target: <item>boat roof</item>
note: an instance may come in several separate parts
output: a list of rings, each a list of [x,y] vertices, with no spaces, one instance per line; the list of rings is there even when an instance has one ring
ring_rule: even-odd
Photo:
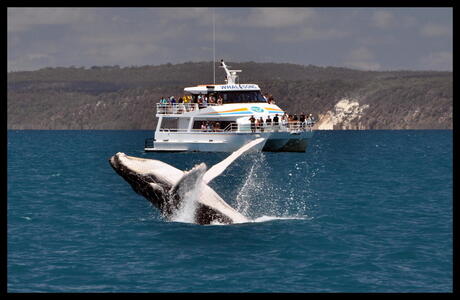
[[[226,84],[218,85],[210,84],[208,85],[200,85],[192,87],[188,87],[184,88],[184,91],[193,94],[206,94],[210,92],[223,91],[260,91],[259,85],[255,84]]]

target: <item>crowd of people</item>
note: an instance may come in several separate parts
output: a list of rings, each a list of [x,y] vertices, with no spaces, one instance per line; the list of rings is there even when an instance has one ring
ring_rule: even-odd
[[[267,129],[272,129],[276,131],[282,126],[291,129],[299,129],[303,130],[311,126],[316,122],[312,114],[306,114],[302,112],[299,116],[295,114],[290,115],[285,112],[280,119],[276,113],[272,120],[269,114],[265,121],[264,121],[262,117],[256,119],[253,114],[249,119],[251,126],[251,130],[253,133],[258,131],[263,132]]]
[[[201,124],[201,131],[208,132],[215,132],[222,131],[221,127],[219,122],[215,121],[202,121]]]
[[[165,97],[161,97],[159,103],[167,107],[167,104],[180,104],[197,103],[199,108],[200,109],[204,108],[208,106],[218,105],[222,105],[224,101],[221,95],[212,95],[200,94],[196,96],[188,95],[184,95],[180,97],[176,100],[175,96]],[[263,96],[265,100],[268,104],[276,104],[273,96],[269,94],[264,94]],[[189,109],[187,106],[187,111]]]
[[[264,132],[265,129],[278,131],[281,127],[292,129],[299,129],[303,130],[308,127],[310,127],[316,122],[312,114],[305,114],[303,111],[300,115],[294,114],[288,114],[285,112],[280,118],[277,113],[272,119],[269,114],[264,121],[262,117],[256,118],[252,115],[249,119],[252,132]],[[219,95],[217,96],[200,94],[194,97],[191,95],[186,95],[182,96],[176,101],[174,96],[161,98],[159,103],[163,105],[164,113],[166,113],[166,109],[173,110],[172,113],[181,113],[194,110],[195,105],[178,105],[168,106],[168,104],[188,104],[197,103],[200,109],[208,106],[209,105],[223,105],[223,98]],[[201,130],[211,132],[218,131],[222,131],[219,122],[207,121],[203,121],[201,125]],[[268,104],[275,104],[274,96],[267,94],[262,95]]]
[[[201,94],[193,98],[192,95],[185,95],[180,97],[177,101],[174,96],[169,97],[161,97],[160,102],[160,113],[179,113],[179,114],[195,110],[196,105],[189,105],[192,104],[198,104],[199,109],[205,108],[209,106],[219,105],[223,105],[223,100],[221,96],[215,97],[211,95],[209,96]]]
[[[160,100],[160,104],[178,104],[197,103],[200,109],[201,108],[206,107],[209,105],[222,105],[223,103],[223,99],[220,95],[216,97],[211,95],[208,96],[203,94],[201,94],[195,97],[192,97],[192,95],[187,95],[181,96],[177,101],[174,96],[169,97],[162,97]]]

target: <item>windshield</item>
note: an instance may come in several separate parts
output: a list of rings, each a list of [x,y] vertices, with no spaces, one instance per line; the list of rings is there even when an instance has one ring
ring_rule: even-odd
[[[218,92],[217,94],[221,96],[223,100],[223,103],[245,103],[262,102],[266,102],[265,98],[264,98],[260,92],[261,91],[243,91],[245,92],[237,91],[232,92],[228,91],[230,92]]]

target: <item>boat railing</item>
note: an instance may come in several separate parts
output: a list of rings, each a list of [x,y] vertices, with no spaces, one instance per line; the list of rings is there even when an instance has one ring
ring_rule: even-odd
[[[306,121],[302,122],[298,121],[284,122],[283,121],[276,124],[274,122],[267,124],[268,123],[258,124],[242,124],[241,123],[239,131],[246,130],[244,131],[259,132],[293,132],[312,131],[312,126],[313,128],[314,123],[310,121]]]
[[[202,133],[219,132],[223,132],[223,130],[221,129],[208,129],[210,128],[202,129],[193,129],[187,130],[189,129],[170,128],[163,128],[159,129],[160,132],[175,133]]]
[[[205,104],[199,103],[158,103],[156,104],[157,110],[157,114],[174,114],[172,115],[182,114],[193,111],[206,108],[210,106],[217,106],[221,104],[213,103],[209,103]]]
[[[231,123],[229,124],[225,127],[223,131],[226,132],[233,132],[238,131],[238,124],[236,123]]]
[[[194,111],[199,109],[199,108],[197,103],[158,103],[156,104],[157,108],[157,114],[182,114],[188,112]]]
[[[177,133],[226,133],[230,132],[245,133],[251,132],[255,133],[262,132],[285,132],[296,133],[306,131],[311,131],[314,124],[314,122],[302,122],[297,121],[293,122],[281,122],[278,124],[270,123],[272,124],[255,125],[257,124],[252,125],[248,123],[243,124],[231,123],[227,125],[224,129],[216,128],[193,129],[165,128],[159,129],[160,132]]]

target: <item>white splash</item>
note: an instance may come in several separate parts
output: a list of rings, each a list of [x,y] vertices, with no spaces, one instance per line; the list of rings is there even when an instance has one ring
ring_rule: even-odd
[[[241,218],[234,218],[234,223],[258,223],[279,220],[300,220],[311,219],[304,214],[306,209],[305,202],[305,193],[300,196],[304,199],[299,199],[299,195],[292,189],[300,183],[295,178],[294,173],[299,172],[303,169],[300,165],[302,163],[296,163],[292,171],[286,179],[286,185],[278,186],[274,186],[270,174],[274,173],[266,159],[265,154],[259,152],[248,159],[252,162],[243,184],[236,197],[236,209],[232,215],[239,214]],[[181,195],[182,201],[180,206],[171,218],[173,222],[195,223],[196,219],[196,211],[199,203],[207,205],[215,205],[215,203],[206,203],[207,187],[207,183],[224,172],[227,167],[240,155],[255,144],[248,147],[244,147],[207,171],[198,165],[191,170],[185,172],[183,178],[178,184],[178,191]],[[226,225],[214,220],[210,225]],[[225,207],[220,207],[220,209],[225,211]],[[305,182],[306,186],[309,186],[309,182]],[[296,212],[292,215],[294,209]]]
[[[194,187],[187,191],[183,196],[183,200],[179,208],[171,219],[174,221],[178,222],[191,223],[195,223],[195,215],[197,207],[198,202],[198,198],[204,185],[201,179],[199,179]]]
[[[300,217],[290,216],[286,217],[268,216],[261,216],[251,221],[255,223],[274,221],[277,220],[309,220],[313,218],[305,217]]]
[[[263,195],[266,189],[265,185],[269,182],[264,177],[265,172],[260,171],[264,167],[265,161],[265,155],[261,152],[259,156],[258,154],[254,159],[249,172],[242,187],[239,192],[236,198],[236,210],[246,216],[248,216],[250,207],[258,204],[254,200],[254,195]]]
[[[285,217],[273,216],[264,216],[266,215],[252,219],[247,222],[239,223],[234,223],[237,224],[244,224],[261,223],[277,221],[284,220],[309,220],[313,219],[313,217],[303,216],[304,217],[296,216],[289,216]],[[214,221],[207,226],[216,226],[229,225],[227,224],[221,223],[218,221]]]

